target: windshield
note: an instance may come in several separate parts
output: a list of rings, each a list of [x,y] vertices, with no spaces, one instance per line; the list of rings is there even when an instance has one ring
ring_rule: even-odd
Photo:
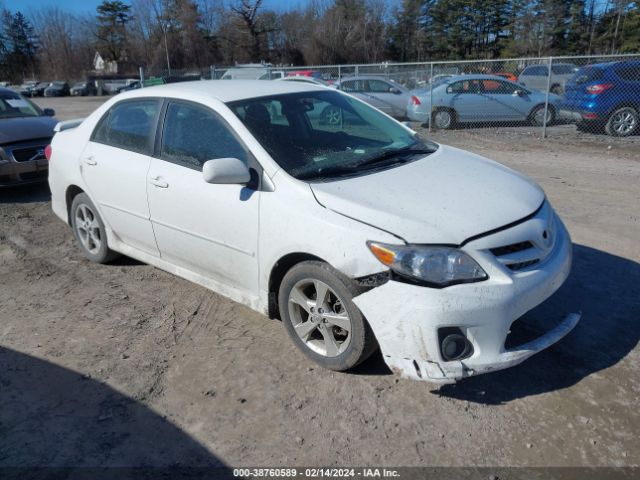
[[[0,92],[0,118],[30,117],[42,115],[40,111],[35,105],[16,93],[2,91],[4,92]]]
[[[330,91],[314,91],[256,98],[228,103],[228,105],[281,167],[295,178],[307,180],[324,180],[347,176],[357,176],[419,158],[436,150],[438,145],[423,140],[377,110],[347,95]]]

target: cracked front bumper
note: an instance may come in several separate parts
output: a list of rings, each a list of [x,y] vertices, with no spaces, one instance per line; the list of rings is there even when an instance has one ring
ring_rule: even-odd
[[[392,280],[355,298],[355,302],[369,322],[379,343],[385,361],[392,371],[406,378],[441,383],[452,383],[465,377],[511,367],[557,342],[572,330],[580,319],[580,314],[569,314],[561,322],[538,338],[511,349],[505,348],[505,341],[513,322],[551,296],[566,280],[571,268],[571,240],[561,221],[555,217],[556,238],[551,252],[538,264],[519,272],[512,272],[499,263],[485,248],[493,242],[505,242],[510,232],[497,233],[494,238],[482,238],[464,247],[490,275],[486,281],[437,289],[403,283]],[[457,327],[473,345],[473,353],[470,357],[456,361],[445,361],[441,354],[438,330],[447,327]],[[524,224],[513,229],[516,235],[529,235],[536,222],[535,217],[529,225]]]

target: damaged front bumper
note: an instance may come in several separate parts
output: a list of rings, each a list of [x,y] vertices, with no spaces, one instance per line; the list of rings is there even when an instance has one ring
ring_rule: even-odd
[[[535,339],[511,349],[505,348],[505,341],[514,321],[550,297],[566,280],[571,268],[571,239],[563,224],[550,207],[544,207],[537,216],[513,228],[471,242],[463,248],[477,260],[490,276],[486,281],[437,289],[392,280],[353,299],[366,318],[374,331],[387,366],[402,377],[438,383],[451,383],[466,377],[514,366],[558,341],[571,331],[579,321],[581,314],[573,313],[568,315],[556,326]],[[448,328],[458,328],[473,347],[473,354],[460,360],[446,361],[443,357],[439,330]],[[526,239],[531,242],[531,249],[498,257],[492,247],[522,243]],[[532,255],[538,257],[538,261],[527,265]],[[514,264],[519,268],[516,272],[508,268]],[[542,241],[542,231],[548,232]],[[554,240],[548,241],[552,231]]]

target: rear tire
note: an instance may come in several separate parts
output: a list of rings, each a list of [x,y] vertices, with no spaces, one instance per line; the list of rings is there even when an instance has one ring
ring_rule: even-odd
[[[280,286],[278,302],[281,318],[290,337],[296,346],[309,358],[319,365],[330,370],[343,371],[354,367],[367,359],[378,347],[373,333],[365,318],[351,299],[364,291],[345,276],[324,262],[314,261],[306,261],[293,266],[284,277]],[[318,304],[318,294],[323,297]]]
[[[109,249],[107,243],[107,238],[105,226],[99,215],[95,206],[89,197],[84,193],[80,193],[74,197],[71,207],[70,214],[72,230],[82,252],[86,258],[95,263],[107,263],[118,257],[119,254]]]
[[[608,135],[613,136],[624,137],[632,135],[638,128],[640,121],[638,111],[632,107],[622,107],[614,111],[610,116],[605,125],[605,131]]]
[[[444,108],[440,108],[435,111],[432,115],[432,123],[435,128],[445,130],[451,129],[455,126],[456,120],[456,115],[454,110]]]

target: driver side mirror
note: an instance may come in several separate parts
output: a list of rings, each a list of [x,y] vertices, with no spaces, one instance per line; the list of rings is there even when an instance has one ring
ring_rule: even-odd
[[[518,89],[516,90],[515,90],[513,94],[514,96],[523,97],[525,94],[524,90]]]
[[[389,87],[389,92],[393,94],[399,94],[402,92],[399,89],[392,87],[390,89]]]
[[[52,117],[55,116],[55,110],[50,108],[47,108],[43,109],[43,114],[46,116]]]
[[[212,184],[237,184],[246,185],[251,179],[251,175],[248,167],[240,160],[236,158],[220,158],[206,161],[203,166],[202,172],[205,182]]]

